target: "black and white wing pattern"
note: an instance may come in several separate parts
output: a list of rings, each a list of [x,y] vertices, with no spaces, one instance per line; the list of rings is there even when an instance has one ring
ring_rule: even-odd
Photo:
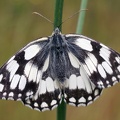
[[[72,67],[78,69],[78,74],[76,71],[72,73],[70,77],[66,80],[64,96],[65,97],[65,101],[70,104],[76,106],[85,106],[89,104],[98,97],[101,93],[103,88],[106,88],[114,85],[119,82],[120,78],[120,57],[119,53],[116,52],[110,48],[109,48],[101,43],[97,42],[92,39],[89,38],[82,35],[71,34],[67,34],[66,36],[65,34],[65,38],[69,47],[69,51],[68,53],[70,62]]]
[[[54,108],[55,107],[57,107],[61,100],[61,90],[59,86],[58,81],[53,78],[49,77],[50,75],[50,71],[48,70],[46,70],[49,65],[49,58],[48,51],[48,47],[47,45],[49,41],[48,38],[42,38],[32,42],[26,46],[21,50],[14,56],[5,64],[1,67],[0,72],[0,97],[1,99],[12,100],[22,101],[25,105],[36,110],[42,111],[46,110],[50,110]]]
[[[103,88],[106,88],[112,86],[118,82],[120,78],[120,54],[102,44],[91,39],[81,35],[72,34],[62,35],[58,28],[56,28],[52,35],[48,37],[44,37],[32,42],[27,45],[17,53],[6,63],[0,68],[0,98],[8,100],[17,100],[22,101],[25,105],[30,107],[36,110],[42,111],[47,110],[51,110],[58,106],[61,102],[63,97],[65,102],[71,105],[78,106],[87,106],[99,97],[101,93]]]

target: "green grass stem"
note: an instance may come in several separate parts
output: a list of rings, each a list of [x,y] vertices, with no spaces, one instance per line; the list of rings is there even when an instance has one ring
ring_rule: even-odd
[[[85,20],[84,21],[85,17],[85,14],[88,0],[83,0],[81,1],[80,10],[83,10],[81,11],[80,11],[77,25],[76,32],[77,34],[81,34],[83,29],[84,22]]]
[[[64,0],[56,0],[55,7],[54,20],[54,29],[57,27],[59,27],[60,31],[62,31],[62,26],[61,22],[62,24],[62,19],[63,5]],[[66,104],[63,100],[62,103],[58,106],[57,111],[57,120],[66,120]]]

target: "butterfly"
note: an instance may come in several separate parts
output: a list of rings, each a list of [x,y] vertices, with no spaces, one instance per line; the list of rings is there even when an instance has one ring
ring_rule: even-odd
[[[57,107],[61,102],[63,97],[65,102],[71,105],[76,106],[86,106],[93,102],[97,98],[99,97],[103,89],[114,85],[119,82],[120,78],[120,57],[119,53],[108,47],[102,44],[82,35],[72,34],[67,34],[65,35],[60,32],[59,28],[56,28],[50,37],[43,37],[32,42],[27,45],[18,52],[5,63],[0,69],[0,99],[20,101],[27,106],[35,110],[43,111],[47,110],[51,110]]]

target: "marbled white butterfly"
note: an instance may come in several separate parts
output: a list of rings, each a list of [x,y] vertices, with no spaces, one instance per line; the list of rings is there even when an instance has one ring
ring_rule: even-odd
[[[85,106],[91,103],[100,95],[103,88],[109,87],[119,82],[120,76],[120,57],[119,53],[118,53],[104,45],[89,38],[81,35],[73,34],[69,34],[65,35],[60,32],[58,28],[56,28],[52,35],[48,37],[44,37],[39,39],[32,42],[27,45],[17,53],[6,63],[0,68],[0,98],[9,100],[18,100],[22,101],[25,105],[30,107],[36,110],[42,111],[47,110],[51,110],[58,106],[61,102],[63,96],[65,102],[72,105],[77,106]]]

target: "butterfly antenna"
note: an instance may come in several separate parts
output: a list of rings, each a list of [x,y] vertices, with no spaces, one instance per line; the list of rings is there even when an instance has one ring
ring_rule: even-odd
[[[82,9],[76,12],[72,15],[65,19],[59,26],[60,26],[68,20],[72,18],[76,15],[82,11],[85,11],[89,9]]]
[[[41,14],[37,12],[34,12],[32,13],[38,15],[43,18],[47,21],[53,24],[53,22],[46,17]]]

